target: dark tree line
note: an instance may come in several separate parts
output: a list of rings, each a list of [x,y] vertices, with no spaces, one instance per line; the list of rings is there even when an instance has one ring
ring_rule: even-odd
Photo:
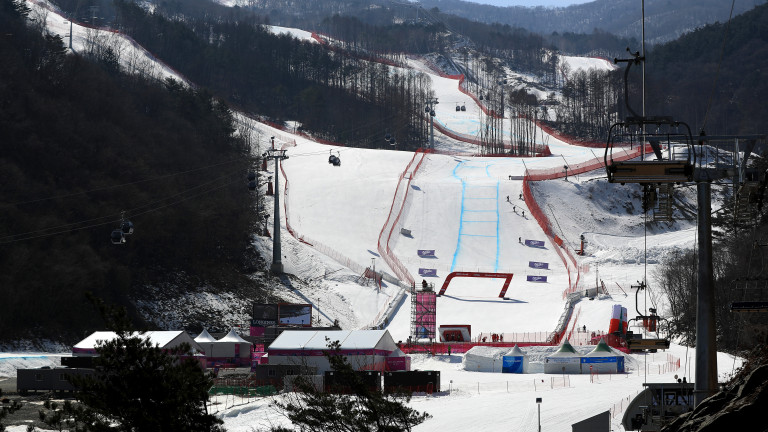
[[[580,70],[573,73],[566,72],[567,78],[562,88],[562,99],[560,104],[555,106],[554,110],[557,120],[557,128],[562,132],[575,137],[595,141],[607,140],[608,132],[612,124],[623,119],[624,108],[623,83],[623,71]]]
[[[768,234],[768,228],[764,223],[755,231],[732,233],[716,242],[713,246],[713,276],[715,295],[715,318],[718,350],[730,351],[747,350],[756,345],[768,343],[768,320],[763,313],[738,313],[730,311],[730,304],[735,301],[765,301],[768,296],[768,286],[765,274],[761,271],[768,263],[768,253],[764,244]],[[692,250],[674,252],[670,259],[661,264],[656,274],[657,288],[661,289],[668,299],[669,307],[665,312],[672,335],[682,337],[685,343],[695,344],[696,306],[697,302],[696,297],[698,277],[697,270],[697,253]]]
[[[672,116],[687,123],[696,131],[704,128],[709,135],[765,133],[765,121],[768,117],[768,84],[764,72],[768,67],[768,4],[764,4],[734,18],[729,25],[722,23],[712,24],[649,51],[647,65],[647,86],[649,112]]]
[[[531,7],[517,6],[501,7],[460,0],[422,0],[421,4],[426,8],[439,7],[443,12],[483,23],[498,23],[523,28],[529,31],[544,34],[572,32],[587,35],[595,31],[606,32],[625,38],[637,37],[641,32],[641,3],[635,0],[600,0],[564,7]],[[685,32],[718,21],[722,22],[727,19],[731,3],[724,3],[718,0],[681,0],[674,2],[663,0],[649,0],[645,2],[646,32],[651,43],[658,43],[674,40]],[[741,14],[762,3],[763,0],[735,2],[734,14]],[[620,52],[624,47],[620,43],[617,47]],[[587,54],[588,50],[574,53]]]
[[[67,54],[59,37],[45,36],[25,24],[23,1],[0,0],[1,54],[3,65],[0,74],[0,216],[0,334],[15,339],[43,334],[66,341],[82,337],[82,331],[98,325],[83,302],[85,290],[133,310],[131,301],[144,285],[160,281],[171,273],[181,272],[204,281],[222,281],[258,289],[242,273],[253,270],[253,265],[246,262],[253,223],[245,177],[250,165],[247,143],[235,137],[230,109],[205,91],[195,91],[174,82],[156,83],[119,73],[109,56],[91,58]],[[126,245],[111,245],[110,232],[118,226],[122,211],[136,226]]]

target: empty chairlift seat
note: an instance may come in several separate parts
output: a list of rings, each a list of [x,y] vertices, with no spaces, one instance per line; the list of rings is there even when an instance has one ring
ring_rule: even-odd
[[[681,183],[693,180],[695,157],[690,129],[687,124],[664,117],[660,118],[632,119],[612,126],[610,131],[604,159],[609,181],[613,183],[629,183],[652,184]],[[627,146],[645,145],[646,140],[653,152],[647,156],[655,156],[655,159],[633,160],[618,160],[622,155],[626,154]],[[672,147],[685,147],[685,151],[672,153]],[[642,132],[644,126],[653,132]]]

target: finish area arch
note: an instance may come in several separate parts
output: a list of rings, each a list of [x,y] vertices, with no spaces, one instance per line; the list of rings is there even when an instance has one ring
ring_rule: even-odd
[[[478,272],[451,272],[446,278],[438,294],[439,297],[444,294],[449,284],[454,277],[469,277],[492,278],[498,278],[505,279],[502,289],[498,297],[500,298],[504,298],[507,290],[514,274],[510,273],[500,273]]]

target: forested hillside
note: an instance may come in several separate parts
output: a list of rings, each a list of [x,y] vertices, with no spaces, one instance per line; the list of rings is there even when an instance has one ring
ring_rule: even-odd
[[[768,83],[765,78],[765,73],[768,69],[768,4],[765,4],[735,18],[729,23],[713,24],[686,35],[675,41],[657,47],[647,53],[648,112],[657,115],[670,115],[687,122],[697,131],[704,128],[708,134],[765,133],[768,116],[768,107],[765,102],[768,97]]]
[[[628,38],[639,37],[641,30],[641,2],[637,0],[596,0],[582,4],[556,8],[537,7],[533,8],[519,6],[511,7],[497,7],[459,0],[422,0],[422,5],[426,8],[437,8],[446,13],[464,17],[474,21],[505,24],[518,27],[547,36],[553,32],[562,33],[590,34],[597,30]],[[653,44],[673,40],[685,33],[707,24],[727,21],[731,3],[717,0],[684,0],[678,1],[656,0],[645,0],[645,10],[647,42]],[[735,14],[740,14],[760,4],[765,4],[764,0],[750,0],[735,2]]]
[[[191,282],[174,287],[183,290],[207,283],[257,292],[259,288],[243,274],[256,269],[256,256],[248,252],[253,223],[252,198],[246,187],[246,174],[251,165],[247,140],[235,138],[230,108],[204,91],[195,91],[174,82],[156,83],[121,74],[112,56],[89,58],[67,54],[60,38],[42,35],[25,24],[23,2],[0,0],[0,58],[4,59],[0,74],[0,291],[0,336],[5,340],[43,334],[64,341],[76,339],[102,325],[84,295],[87,290],[107,301],[133,307],[131,302],[145,286],[180,278]],[[110,243],[110,233],[119,226],[122,211],[135,224],[135,231],[122,246]]]
[[[396,133],[402,149],[417,149],[426,143],[426,121],[420,114],[429,90],[429,80],[416,72],[390,76],[387,65],[363,60],[358,55],[330,50],[318,43],[300,41],[286,35],[274,35],[261,25],[261,20],[257,17],[231,19],[221,16],[169,18],[159,9],[153,13],[130,1],[115,1],[116,17],[113,26],[130,35],[143,46],[198,85],[208,88],[243,111],[257,113],[277,121],[294,120],[317,137],[359,147],[378,147],[386,144],[382,138],[386,130]]]

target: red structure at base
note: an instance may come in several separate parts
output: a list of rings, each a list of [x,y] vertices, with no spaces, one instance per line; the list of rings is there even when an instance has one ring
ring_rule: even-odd
[[[439,296],[444,294],[451,280],[455,277],[469,277],[492,278],[502,278],[506,280],[498,297],[502,299],[505,295],[513,276],[513,273],[499,273],[477,272],[451,272],[446,278],[438,295]]]

